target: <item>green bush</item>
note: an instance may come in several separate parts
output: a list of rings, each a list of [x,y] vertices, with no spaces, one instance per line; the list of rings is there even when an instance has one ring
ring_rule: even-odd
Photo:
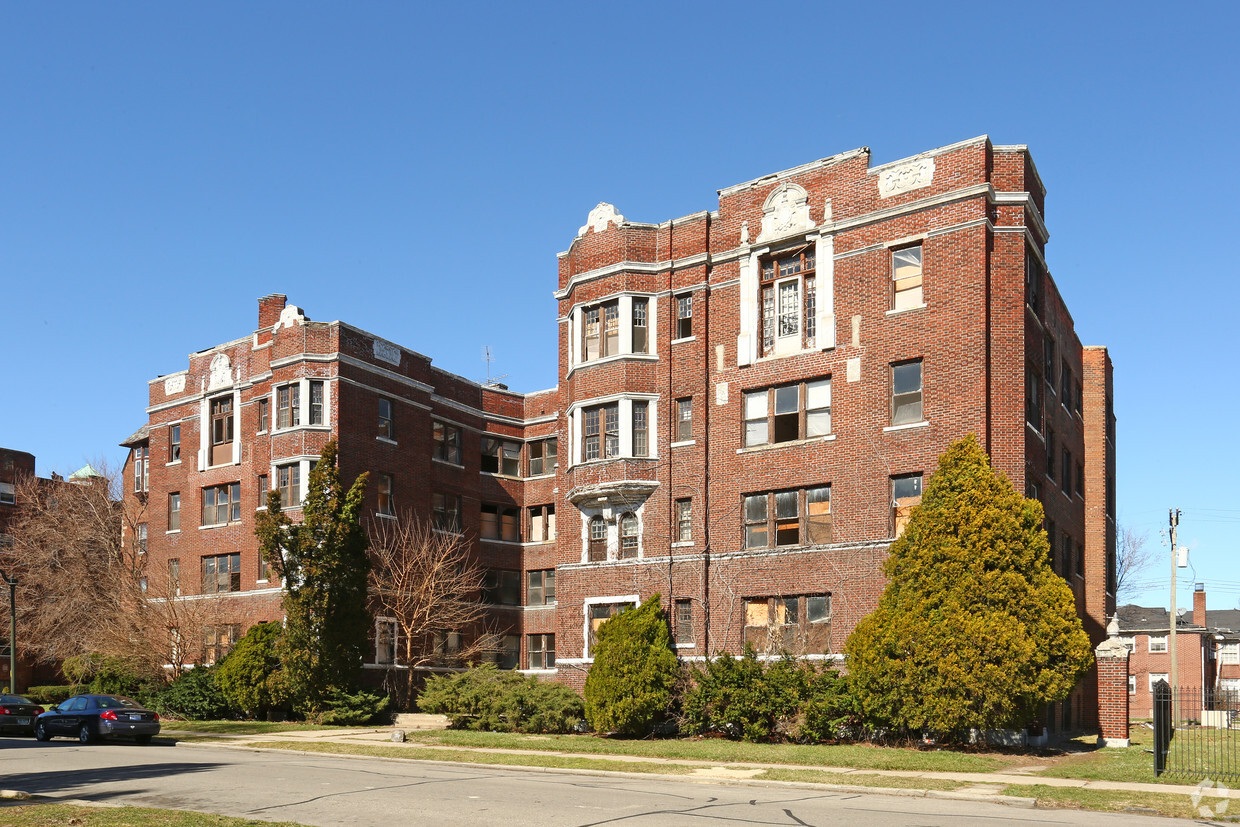
[[[189,719],[208,720],[232,718],[239,712],[227,699],[219,685],[217,667],[209,666],[199,666],[187,670],[176,680],[154,696],[153,704],[160,713]]]
[[[596,643],[591,647],[594,660],[584,687],[586,717],[592,728],[599,732],[644,737],[655,725],[669,718],[679,675],[679,662],[671,648],[670,633],[660,602],[660,595],[655,594],[637,608],[623,611],[603,623],[598,630]]]
[[[318,716],[318,721],[325,725],[354,726],[372,723],[390,708],[390,699],[387,695],[371,693],[363,690],[355,693],[339,691],[330,694],[327,699],[328,709]]]
[[[114,694],[139,698],[150,697],[166,684],[162,672],[153,672],[149,664],[137,658],[112,656],[91,653],[67,658],[62,665],[62,672],[75,684],[81,687],[78,691],[102,694]]]
[[[289,696],[284,673],[277,652],[277,647],[283,630],[277,621],[253,625],[217,667],[216,672],[219,687],[228,703],[254,717],[265,718],[287,706]]]
[[[71,697],[84,691],[83,687],[75,685],[45,685],[27,687],[25,691],[21,694],[34,703],[46,706],[59,704]]]
[[[835,670],[829,667],[820,670],[813,664],[788,655],[768,664],[762,663],[748,645],[740,659],[724,654],[708,660],[704,668],[694,670],[692,682],[683,699],[682,730],[692,734],[719,732],[731,738],[754,742],[782,740],[809,741],[828,740],[839,737],[839,731],[851,718],[851,703],[844,684]]]
[[[492,663],[457,672],[429,678],[417,701],[423,712],[446,714],[452,728],[485,731],[537,733],[563,733],[571,731],[582,719],[583,707],[581,698],[570,689],[558,683],[546,682],[514,672],[498,670]]]

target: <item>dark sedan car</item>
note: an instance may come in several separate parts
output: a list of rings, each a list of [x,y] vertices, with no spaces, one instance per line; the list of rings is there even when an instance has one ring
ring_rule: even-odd
[[[119,696],[94,694],[75,696],[39,715],[35,723],[35,738],[43,742],[57,736],[75,737],[83,744],[90,743],[98,739],[119,736],[133,737],[138,743],[148,743],[160,730],[158,713],[146,709],[131,699]]]
[[[35,720],[36,716],[44,712],[43,707],[33,703],[24,697],[17,695],[0,694],[0,733],[7,734],[21,734],[28,735],[34,732]]]

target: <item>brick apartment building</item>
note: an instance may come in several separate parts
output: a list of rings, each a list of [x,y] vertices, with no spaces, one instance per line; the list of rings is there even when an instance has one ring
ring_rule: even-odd
[[[1185,613],[1177,618],[1176,639],[1177,682],[1180,687],[1196,690],[1205,689],[1230,693],[1233,704],[1240,695],[1240,610],[1207,610],[1205,584],[1196,584],[1192,614]],[[1171,683],[1171,658],[1169,646],[1170,614],[1165,608],[1149,608],[1130,604],[1119,607],[1120,640],[1129,650],[1129,718],[1148,719],[1153,715],[1153,686],[1160,680]]]
[[[874,168],[863,148],[719,190],[718,208],[655,224],[631,222],[599,203],[558,261],[558,387],[529,395],[477,384],[434,368],[429,358],[341,322],[314,322],[278,294],[261,299],[257,331],[190,356],[188,368],[151,381],[147,424],[128,440],[127,489],[148,499],[150,566],[176,570],[183,588],[210,593],[234,607],[235,619],[211,648],[221,648],[254,620],[279,618],[279,588],[258,558],[252,517],[270,487],[297,504],[311,464],[328,438],[338,437],[343,477],[371,471],[368,511],[381,520],[409,509],[470,537],[491,578],[494,618],[508,634],[501,661],[581,687],[589,664],[591,632],[612,613],[658,592],[669,609],[677,648],[686,658],[755,646],[820,657],[838,652],[857,621],[874,608],[883,587],[881,564],[946,446],[975,432],[1000,472],[1045,507],[1055,569],[1071,584],[1086,629],[1096,643],[1114,606],[1114,439],[1111,364],[1105,347],[1083,347],[1045,264],[1044,189],[1025,146],[996,146],[984,136]],[[1094,720],[1093,690],[1087,680],[1048,723],[1074,727]]]

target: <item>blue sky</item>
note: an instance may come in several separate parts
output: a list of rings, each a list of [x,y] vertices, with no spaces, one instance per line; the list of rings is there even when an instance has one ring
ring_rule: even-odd
[[[1240,511],[1221,478],[1240,466],[1238,442],[1214,414],[1240,409],[1240,386],[1229,358],[1236,265],[1237,7],[1231,4],[791,4],[183,3],[8,3],[0,19],[0,342],[0,445],[36,453],[40,474],[72,471],[88,460],[122,458],[118,442],[143,423],[147,379],[185,367],[187,354],[253,330],[258,296],[281,291],[316,320],[342,319],[426,353],[447,369],[481,380],[485,345],[514,390],[531,391],[555,384],[555,253],[565,249],[595,203],[609,200],[630,220],[654,222],[717,206],[716,189],[853,148],[869,145],[878,164],[985,133],[997,143],[1029,145],[1047,188],[1048,262],[1085,343],[1109,345],[1116,366],[1120,519],[1158,545],[1170,506],[1183,510],[1179,538],[1193,550],[1179,600],[1190,601],[1192,580],[1206,581],[1213,609],[1240,606],[1240,571],[1235,563]],[[1164,585],[1138,596],[1143,603],[1167,605]],[[1167,582],[1169,553],[1144,580]]]

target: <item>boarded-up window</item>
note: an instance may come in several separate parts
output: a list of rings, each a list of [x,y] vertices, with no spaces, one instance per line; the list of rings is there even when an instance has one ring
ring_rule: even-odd
[[[806,490],[807,508],[807,539],[810,544],[823,544],[831,542],[831,517],[830,486],[822,486]]]
[[[830,595],[819,594],[754,598],[746,600],[744,641],[760,653],[775,655],[784,652],[799,655],[830,652]]]

